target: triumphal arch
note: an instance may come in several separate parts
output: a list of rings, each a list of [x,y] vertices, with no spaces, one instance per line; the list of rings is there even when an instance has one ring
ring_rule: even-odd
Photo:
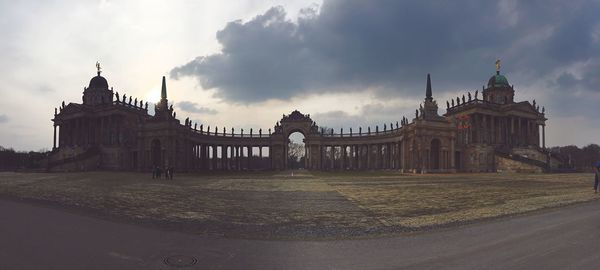
[[[311,117],[296,110],[282,117],[272,128],[253,130],[231,129],[194,123],[187,118],[181,122],[167,98],[166,79],[162,78],[161,101],[153,106],[154,114],[149,114],[148,103],[115,91],[101,75],[100,68],[84,89],[81,103],[61,104],[54,112],[54,146],[47,165],[50,171],[109,170],[148,171],[156,167],[173,167],[178,171],[187,172],[223,170],[284,170],[290,167],[288,156],[289,136],[295,132],[303,133],[305,151],[304,168],[311,170],[396,170],[415,173],[446,172],[547,171],[561,162],[545,149],[545,109],[534,102],[514,100],[515,90],[498,68],[481,90],[446,101],[445,113],[439,114],[438,102],[433,98],[431,79],[427,74],[424,99],[412,117],[398,116],[398,121],[373,127],[335,130],[321,128]]]

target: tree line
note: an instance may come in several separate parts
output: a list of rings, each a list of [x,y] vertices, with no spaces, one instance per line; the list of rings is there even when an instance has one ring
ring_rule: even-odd
[[[596,144],[590,144],[581,148],[574,145],[553,147],[548,150],[562,157],[566,163],[570,164],[575,170],[582,172],[587,172],[591,171],[597,162],[600,162],[600,146]]]
[[[25,151],[16,151],[11,148],[7,148],[0,146],[0,171],[12,171],[23,170],[42,169],[45,163],[47,157],[50,152],[46,150],[32,151],[27,152]]]

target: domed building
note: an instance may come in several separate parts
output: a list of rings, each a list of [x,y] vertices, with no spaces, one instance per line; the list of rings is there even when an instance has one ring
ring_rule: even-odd
[[[166,81],[162,78],[161,99],[154,107],[154,115],[149,114],[148,103],[113,90],[97,65],[97,74],[83,90],[82,103],[64,103],[54,113],[54,145],[48,164],[48,171],[106,170],[145,171],[169,167],[181,172],[225,170],[281,170],[291,168],[289,157],[289,138],[292,133],[299,132],[305,136],[303,167],[310,170],[393,170],[416,173],[443,172],[540,172],[549,170],[561,162],[545,150],[545,112],[535,102],[515,101],[515,90],[497,66],[496,72],[482,89],[446,102],[446,113],[438,115],[438,103],[433,97],[431,77],[427,75],[424,100],[412,117],[398,116],[398,121],[375,126],[342,129],[338,131],[321,129],[309,115],[296,111],[282,117],[272,128],[253,130],[227,128],[223,125],[210,126],[206,123],[194,123],[187,118],[183,121],[178,120],[172,104],[168,103]]]
[[[108,82],[104,77],[100,76],[101,71],[99,70],[96,76],[91,79],[88,87],[84,88],[84,92],[82,97],[83,101],[83,104],[88,105],[96,105],[106,103],[108,103],[110,99],[111,101],[114,94],[112,90],[109,90]]]
[[[515,91],[513,86],[509,84],[507,77],[500,73],[498,66],[496,74],[490,77],[486,86],[482,87],[482,98],[479,98],[478,90],[472,96],[470,92],[466,101],[465,96],[448,106],[447,112],[444,116],[455,121],[457,128],[456,132],[457,139],[455,156],[457,170],[478,172],[485,171],[541,171],[547,169],[550,157],[545,148],[545,112],[534,102],[524,101],[514,102]]]

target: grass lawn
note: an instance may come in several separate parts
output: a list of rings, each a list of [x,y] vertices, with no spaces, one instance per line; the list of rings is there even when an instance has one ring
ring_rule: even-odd
[[[152,179],[150,174],[110,172],[66,173],[0,173],[0,196],[52,203],[119,218],[131,220],[176,225],[188,231],[247,237],[277,237],[286,238],[327,237],[341,238],[359,236],[383,235],[462,223],[482,219],[521,213],[600,198],[592,192],[593,174],[439,174],[413,175],[387,171],[383,172],[293,172],[277,172],[230,174],[178,174],[174,180]]]

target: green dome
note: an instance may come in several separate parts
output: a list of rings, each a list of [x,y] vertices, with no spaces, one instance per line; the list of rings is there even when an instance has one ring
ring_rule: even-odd
[[[505,76],[498,74],[496,74],[489,79],[488,83],[488,87],[509,87],[509,84],[507,79]]]

